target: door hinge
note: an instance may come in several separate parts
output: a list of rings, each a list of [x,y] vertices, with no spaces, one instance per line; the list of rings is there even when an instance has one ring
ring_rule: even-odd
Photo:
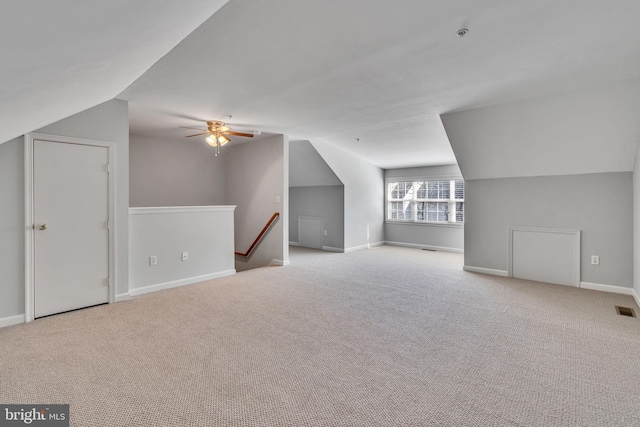
[[[107,221],[107,229],[110,230],[111,228],[111,222],[109,221]]]
[[[107,164],[107,172],[110,173],[111,173],[111,165],[109,164]]]

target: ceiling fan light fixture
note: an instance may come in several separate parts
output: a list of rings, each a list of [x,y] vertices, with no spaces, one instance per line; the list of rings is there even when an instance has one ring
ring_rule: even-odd
[[[220,154],[220,148],[231,141],[227,134],[236,136],[252,138],[253,134],[238,132],[231,132],[231,128],[221,121],[207,121],[207,130],[203,129],[195,128],[202,131],[201,133],[185,136],[188,137],[194,137],[204,135],[208,135],[204,138],[208,145],[214,148],[216,156]]]
[[[210,146],[215,147],[216,145],[216,141],[215,136],[211,135],[208,135],[205,140]]]

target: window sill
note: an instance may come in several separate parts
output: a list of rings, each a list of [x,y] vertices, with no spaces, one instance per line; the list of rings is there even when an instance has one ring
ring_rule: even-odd
[[[463,228],[464,228],[464,223],[448,223],[426,222],[403,221],[385,220],[385,224],[396,225],[424,226],[435,227]]]

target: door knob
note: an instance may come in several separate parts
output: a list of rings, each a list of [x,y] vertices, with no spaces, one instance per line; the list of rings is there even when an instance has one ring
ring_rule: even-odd
[[[47,229],[47,225],[46,224],[42,224],[39,226],[39,230],[45,230]]]

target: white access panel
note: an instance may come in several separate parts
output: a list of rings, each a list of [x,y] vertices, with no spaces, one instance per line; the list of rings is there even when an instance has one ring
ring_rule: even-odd
[[[34,237],[34,312],[37,317],[108,302],[109,298],[109,233],[108,229],[109,211],[108,148],[104,147],[34,140],[33,195]]]
[[[518,227],[510,227],[510,276],[517,278],[578,287],[580,283],[580,230],[545,229]]]
[[[314,217],[300,216],[298,219],[298,244],[303,247],[322,249],[323,243],[323,218],[319,217]]]

